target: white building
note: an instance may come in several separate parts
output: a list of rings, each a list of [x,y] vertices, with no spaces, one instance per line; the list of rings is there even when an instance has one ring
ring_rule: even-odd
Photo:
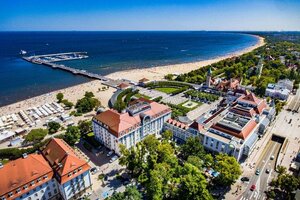
[[[95,134],[95,138],[100,142],[110,149],[115,151],[115,153],[120,154],[119,149],[119,144],[123,144],[128,148],[134,145],[140,141],[148,135],[155,134],[159,134],[162,132],[163,126],[166,121],[171,118],[171,110],[168,106],[161,104],[148,100],[140,98],[132,103],[123,113],[119,113],[115,110],[111,109],[103,112],[95,116],[93,120],[93,129]]]
[[[285,80],[279,80],[277,84],[275,84],[269,83],[267,87],[265,92],[265,96],[269,96],[269,97],[278,99],[283,100],[287,100],[291,91],[292,91],[293,87],[293,82],[287,79],[283,79]]]
[[[199,117],[196,121],[189,125],[183,125],[180,123],[173,120],[168,120],[168,122],[165,126],[166,129],[173,131],[174,138],[178,138],[185,141],[189,136],[199,136],[205,148],[206,149],[213,152],[222,152],[234,156],[239,161],[248,156],[252,149],[259,135],[264,133],[271,120],[273,119],[274,114],[274,109],[267,109],[267,106],[264,100],[260,100],[252,93],[247,92],[244,94],[238,94],[238,98],[233,101],[226,107],[221,107],[217,109],[214,109],[207,113]]]

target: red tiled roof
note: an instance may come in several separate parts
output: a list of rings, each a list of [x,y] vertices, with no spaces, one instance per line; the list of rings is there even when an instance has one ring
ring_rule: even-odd
[[[258,124],[252,119],[243,127],[242,131],[238,131],[232,128],[227,127],[217,123],[217,124],[212,125],[211,128],[215,129],[228,134],[239,138],[245,140],[251,132],[255,127]]]
[[[170,119],[168,119],[167,122],[168,123],[173,125],[182,129],[188,129],[189,126],[183,123],[176,120]]]
[[[202,131],[204,128],[204,126],[195,121],[190,125],[190,127],[199,131]]]
[[[246,93],[248,94],[240,96],[238,99],[238,101],[249,103],[257,106],[262,100],[258,99],[254,94],[255,93],[249,92]]]
[[[122,83],[117,86],[122,89],[129,87],[131,85],[124,83]]]
[[[95,116],[95,119],[100,122],[106,125],[107,126],[109,131],[117,137],[120,137],[121,135],[120,133],[129,129],[132,128],[136,127],[140,125],[141,121],[140,115],[136,115],[132,116],[127,112],[123,113],[118,113],[116,110],[110,109]],[[147,110],[143,112],[144,114],[154,118],[171,111],[169,107],[165,105],[155,102],[141,98],[136,101],[144,101],[149,103],[151,108],[150,110]]]
[[[44,156],[48,161],[52,167],[60,177],[60,182],[63,183],[67,182],[69,180],[73,178],[67,175],[70,173],[73,173],[74,171],[78,172],[78,175],[88,170],[89,170],[90,167],[85,160],[75,153],[75,152],[67,143],[60,139],[55,138],[50,140],[50,141],[45,147],[42,152]],[[82,166],[82,170],[78,171],[78,170]]]
[[[8,200],[8,193],[11,192],[13,193],[13,199],[18,197],[32,189],[44,183],[53,177],[53,173],[52,169],[48,163],[43,157],[42,155],[36,154],[31,154],[24,158],[20,158],[16,160],[11,161],[3,166],[0,170],[0,175],[1,179],[0,184],[0,197],[5,196]],[[28,189],[25,190],[22,186],[27,185]],[[35,181],[34,185],[30,185],[31,181]],[[18,194],[16,190],[20,187],[20,191]],[[47,174],[47,179],[42,178]],[[41,178],[41,180],[37,181],[38,178]]]
[[[143,78],[139,80],[139,82],[144,83],[144,82],[148,82],[150,80],[146,78]]]

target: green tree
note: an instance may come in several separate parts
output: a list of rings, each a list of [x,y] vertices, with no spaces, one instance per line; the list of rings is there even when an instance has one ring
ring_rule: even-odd
[[[207,188],[207,182],[204,176],[200,170],[196,167],[191,164],[187,163],[183,166],[182,173],[182,177],[180,182],[180,186],[178,196],[179,194],[180,199],[187,200],[193,199],[196,200],[211,200],[213,199],[209,192]]]
[[[180,146],[180,151],[182,156],[185,160],[190,156],[196,156],[200,157],[200,158],[204,156],[205,152],[204,153],[204,149],[198,137],[189,137],[184,144]]]
[[[71,109],[74,105],[73,103],[68,101],[67,99],[64,99],[60,102],[62,103],[67,107]]]
[[[92,130],[92,121],[90,120],[86,120],[84,121],[80,121],[78,124],[78,126],[80,130],[81,134],[86,134],[91,132]]]
[[[58,103],[61,103],[64,97],[63,93],[58,93],[56,96],[56,97],[58,101]]]
[[[187,160],[187,163],[189,163],[193,165],[199,169],[202,169],[203,164],[205,164],[202,162],[204,161],[199,158],[200,157],[194,156],[189,156]]]
[[[167,141],[171,140],[173,138],[173,134],[172,131],[168,130],[166,130],[166,131],[162,133],[162,138]]]
[[[87,98],[91,98],[95,96],[94,95],[93,92],[85,92],[85,95],[83,95]]]
[[[110,197],[109,196],[108,200],[140,200],[142,199],[142,195],[141,194],[137,189],[135,186],[128,186],[130,187],[126,187],[125,191],[123,193],[119,192],[114,194]]]
[[[92,99],[91,94],[85,94],[87,95],[83,98],[78,100],[75,106],[75,109],[76,107],[78,113],[86,113],[91,111],[96,107],[100,106],[101,105],[99,100],[95,98],[93,98]]]
[[[37,143],[43,140],[48,133],[48,130],[46,129],[34,129],[30,131],[25,137],[25,141],[28,142],[32,142]]]
[[[49,122],[47,126],[48,126],[49,133],[51,134],[55,133],[60,129],[61,125],[57,122],[51,121],[53,122]]]
[[[79,141],[81,134],[80,136],[80,131],[78,127],[76,126],[69,126],[66,131],[65,136],[64,134],[64,139],[69,145],[74,146],[77,141],[78,143],[78,139]]]
[[[239,164],[235,158],[226,154],[218,154],[215,159],[216,159],[214,169],[220,173],[219,176],[214,180],[219,184],[225,186],[229,186],[235,182],[238,179],[242,172]]]

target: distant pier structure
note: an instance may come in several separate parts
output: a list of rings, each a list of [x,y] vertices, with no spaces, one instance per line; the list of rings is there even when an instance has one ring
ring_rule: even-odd
[[[27,61],[35,64],[39,64],[51,67],[55,69],[59,69],[70,72],[76,75],[81,75],[90,78],[106,81],[111,80],[106,77],[98,74],[87,72],[86,70],[82,70],[69,67],[62,64],[58,64],[54,62],[56,62],[72,60],[75,60],[88,58],[87,52],[68,52],[66,53],[61,53],[49,54],[41,55],[27,56],[23,56],[22,58]]]

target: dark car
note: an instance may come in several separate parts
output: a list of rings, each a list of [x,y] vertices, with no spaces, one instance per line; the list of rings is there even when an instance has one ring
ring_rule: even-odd
[[[247,177],[243,177],[242,176],[241,181],[245,182],[251,180]]]
[[[104,176],[104,180],[107,181],[108,180],[108,176],[106,176],[108,175]]]

